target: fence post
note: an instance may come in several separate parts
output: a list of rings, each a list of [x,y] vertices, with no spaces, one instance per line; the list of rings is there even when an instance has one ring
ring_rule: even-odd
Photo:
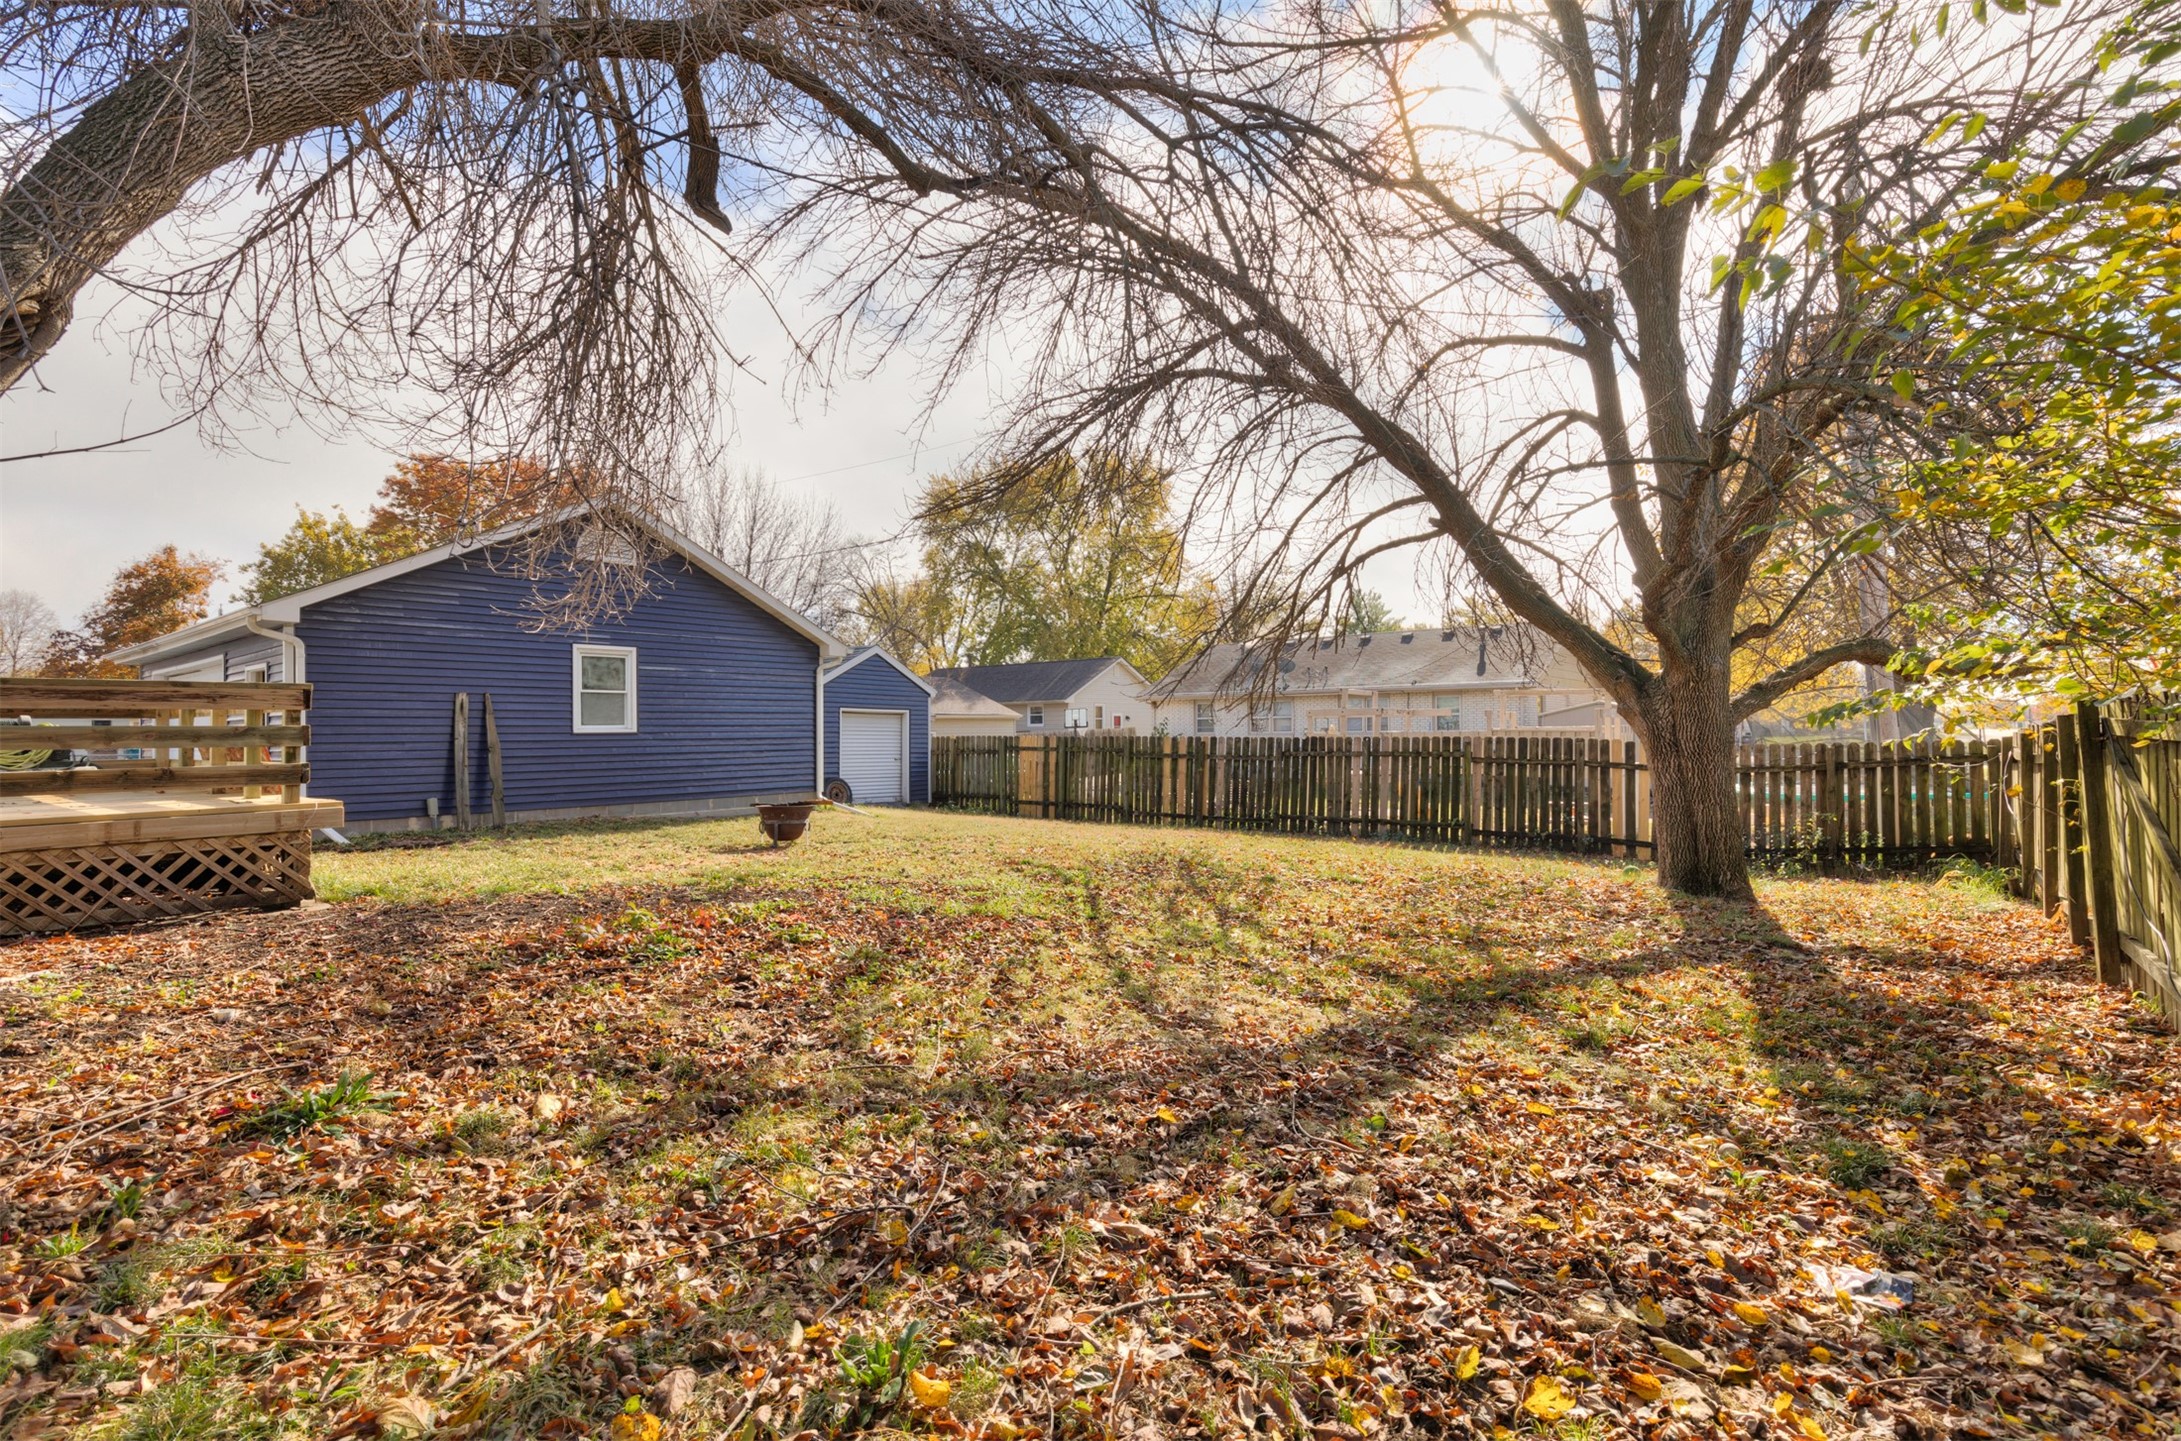
[[[2038,900],[2046,915],[2055,914],[2062,903],[2061,888],[2059,788],[2055,774],[2057,740],[2050,726],[2038,725],[2029,734],[2029,743],[2035,750],[2037,758],[2037,849],[2039,876]]]
[[[1842,865],[1845,799],[1842,785],[1841,748],[1840,743],[1821,743],[1823,766],[1820,804],[1824,839],[1824,866],[1828,873],[1838,872]]]
[[[2120,948],[2115,889],[2115,854],[2110,797],[2107,789],[2106,762],[2099,710],[2094,701],[2079,701],[2075,712],[2082,778],[2083,818],[2093,951],[2102,983],[2126,985],[2126,962]]]
[[[2057,787],[2059,792],[2060,823],[2058,837],[2061,884],[2070,937],[2077,945],[2088,946],[2091,940],[2084,862],[2083,817],[2079,735],[2073,715],[2064,715],[2054,726],[2058,767]]]

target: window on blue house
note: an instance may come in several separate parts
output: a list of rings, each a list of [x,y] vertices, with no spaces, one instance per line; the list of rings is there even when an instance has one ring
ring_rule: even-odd
[[[637,652],[633,648],[578,645],[574,647],[574,730],[579,733],[625,733],[637,730],[636,693]]]

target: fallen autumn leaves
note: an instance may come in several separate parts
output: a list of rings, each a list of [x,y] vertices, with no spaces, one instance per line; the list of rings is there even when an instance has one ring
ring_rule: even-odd
[[[887,1428],[989,1437],[1262,1434],[1873,1435],[2169,1433],[2181,1400],[2176,1057],[2031,911],[1925,883],[1771,882],[1762,913],[1673,904],[1614,868],[1255,838],[896,815],[858,831],[855,846],[740,858],[696,884],[436,905],[368,903],[0,951],[0,1265],[0,1428],[126,1436],[782,1436]],[[1915,1302],[1891,1314],[1832,1290],[1846,1267],[1916,1273]]]

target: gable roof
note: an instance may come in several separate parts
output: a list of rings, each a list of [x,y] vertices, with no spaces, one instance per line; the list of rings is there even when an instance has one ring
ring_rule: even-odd
[[[865,645],[852,651],[826,668],[825,678],[828,682],[868,660],[875,658],[884,662],[920,688],[929,696],[935,694],[935,687],[923,677],[913,672],[890,653],[876,645]]]
[[[956,677],[940,673],[932,676],[932,696],[930,710],[933,717],[1003,720],[1013,722],[1019,719],[1016,711],[974,689]]]
[[[1116,655],[1077,660],[1033,661],[994,665],[942,668],[931,673],[933,678],[945,677],[961,681],[989,698],[1010,705],[1067,700],[1114,665],[1124,666],[1138,684],[1145,684],[1142,676],[1126,661]]]
[[[409,556],[251,607],[218,615],[153,639],[118,649],[105,658],[128,664],[141,664],[173,651],[191,648],[235,634],[253,633],[259,624],[295,625],[307,607],[452,559],[515,540],[551,525],[563,524],[589,513],[583,506],[488,531],[466,541],[451,541]],[[737,592],[790,629],[818,644],[822,659],[846,656],[848,646],[818,623],[664,521],[631,516],[632,522],[695,568]]]
[[[1263,677],[1268,662],[1276,666],[1275,692],[1282,694],[1307,694],[1348,690],[1469,689],[1532,685],[1546,658],[1551,644],[1527,625],[1374,632],[1328,640],[1291,642],[1274,650],[1231,643],[1214,646],[1163,682],[1157,691],[1162,698],[1232,696],[1249,692]]]

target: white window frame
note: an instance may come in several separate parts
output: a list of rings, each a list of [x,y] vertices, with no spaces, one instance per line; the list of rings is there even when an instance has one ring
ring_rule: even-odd
[[[1096,705],[1092,707],[1093,712],[1092,729],[1103,730],[1105,725],[1105,713],[1102,705]]]
[[[1064,716],[1064,728],[1073,731],[1086,730],[1089,726],[1089,709],[1084,707],[1067,707]]]
[[[633,647],[578,644],[572,647],[571,674],[572,728],[576,734],[632,734],[638,732],[638,650]],[[626,705],[625,723],[616,725],[593,725],[584,723],[582,714],[583,680],[583,660],[592,657],[618,657],[626,662]]]
[[[1205,735],[1213,734],[1216,729],[1216,711],[1214,703],[1209,701],[1198,701],[1194,703],[1193,716],[1194,733]]]
[[[1272,708],[1272,729],[1275,734],[1293,734],[1297,728],[1293,701],[1275,701]]]
[[[1041,729],[1045,727],[1045,707],[1040,704],[1034,704],[1027,707],[1025,721],[1026,727]]]

